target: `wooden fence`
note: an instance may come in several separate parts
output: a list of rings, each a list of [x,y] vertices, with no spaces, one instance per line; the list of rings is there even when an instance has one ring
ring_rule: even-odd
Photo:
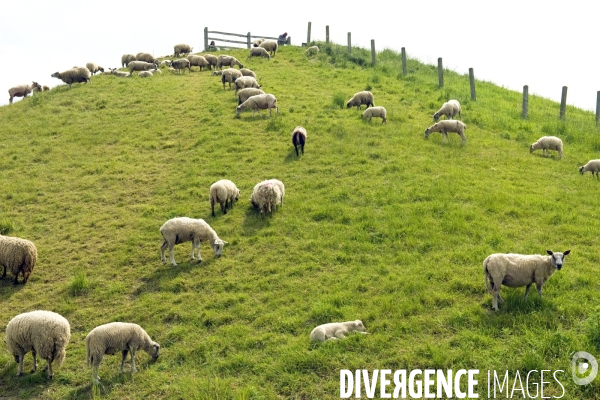
[[[246,34],[240,34],[215,31],[209,31],[206,26],[204,29],[204,51],[214,50],[217,48],[251,48],[253,39],[271,39],[277,41],[278,37],[274,37],[259,35],[253,35],[249,32]],[[243,38],[246,40],[236,40],[224,38],[221,36],[239,38]],[[291,37],[288,35],[286,44],[291,45]],[[214,41],[213,47],[209,44]],[[246,46],[240,46],[236,44],[241,44]],[[229,45],[230,42],[236,45]],[[224,45],[221,43],[228,43]]]

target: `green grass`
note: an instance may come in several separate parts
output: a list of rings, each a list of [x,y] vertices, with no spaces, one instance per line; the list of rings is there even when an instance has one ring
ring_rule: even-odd
[[[38,249],[39,260],[27,285],[14,287],[10,280],[0,281],[0,335],[9,320],[19,313],[42,308],[60,313],[71,322],[72,336],[65,363],[49,383],[42,372],[15,378],[17,365],[7,350],[0,351],[0,397],[66,399],[102,398],[261,399],[289,398],[306,399],[339,398],[340,369],[480,369],[480,397],[485,397],[487,370],[563,369],[562,382],[568,399],[599,399],[600,379],[584,388],[574,385],[570,377],[570,353],[584,350],[600,357],[600,311],[597,273],[600,224],[598,205],[599,182],[589,175],[581,176],[576,169],[599,154],[600,136],[593,114],[568,106],[566,121],[558,120],[558,103],[530,95],[528,120],[521,119],[521,94],[478,80],[476,101],[470,101],[468,76],[445,71],[445,89],[438,89],[437,67],[409,59],[407,76],[402,75],[399,55],[387,49],[379,53],[377,67],[371,67],[369,51],[319,43],[321,52],[307,59],[302,48],[284,47],[269,61],[255,58],[248,62],[266,92],[277,95],[280,115],[235,118],[236,98],[209,71],[180,75],[165,73],[147,79],[95,76],[91,85],[62,86],[0,109],[0,232],[33,240]],[[495,314],[483,282],[482,260],[493,252],[543,253],[547,248],[557,251],[572,249],[564,268],[545,285],[543,302],[534,294],[523,302],[524,289],[502,289],[506,304]],[[162,346],[160,359],[153,363],[143,351],[138,354],[138,374],[119,374],[120,356],[106,356],[100,367],[101,385],[91,385],[91,370],[85,366],[85,335],[96,326],[113,321],[137,322]],[[219,260],[204,243],[202,264],[189,262],[190,242],[176,247],[177,268],[159,262],[160,226],[175,215],[204,218],[228,244]],[[425,140],[423,135],[440,105],[451,97],[461,101],[467,139],[465,146],[454,133],[445,144],[438,133]],[[248,202],[253,185],[266,178],[278,178],[286,184],[285,204],[272,217],[261,218]],[[361,318],[371,335],[354,335],[342,341],[310,345],[309,332],[320,323]],[[235,182],[243,195],[228,214],[209,215],[208,186],[224,177]],[[359,110],[345,108],[345,103],[356,91],[372,89],[376,104],[387,107],[388,124],[362,122]],[[542,135],[559,135],[565,143],[563,160],[528,152],[529,145]],[[304,156],[297,159],[289,137],[297,124],[309,132]],[[560,396],[560,388],[554,384],[543,395]],[[247,50],[227,52],[245,61]],[[28,354],[24,370],[32,366]]]

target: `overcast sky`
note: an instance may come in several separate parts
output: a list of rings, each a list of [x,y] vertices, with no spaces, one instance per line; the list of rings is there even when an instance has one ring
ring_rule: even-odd
[[[334,43],[347,44],[347,32],[352,32],[353,44],[369,49],[371,39],[375,40],[377,50],[389,48],[399,51],[404,46],[409,56],[430,64],[437,64],[437,57],[443,57],[445,67],[464,74],[472,66],[477,79],[488,81],[521,92],[523,85],[529,85],[530,93],[560,101],[562,86],[568,86],[567,103],[584,109],[596,111],[596,92],[600,90],[600,54],[595,46],[598,41],[597,15],[600,10],[600,4],[592,1],[573,0],[568,2],[532,2],[508,0],[498,3],[478,1],[442,1],[434,0],[417,2],[381,1],[291,1],[256,3],[235,0],[211,1],[128,2],[107,0],[100,2],[21,0],[3,2],[0,14],[0,84],[0,105],[8,104],[8,88],[17,85],[34,81],[52,87],[62,83],[50,74],[92,61],[106,68],[119,66],[121,54],[128,53],[149,52],[157,56],[172,54],[174,44],[187,43],[202,52],[204,26],[210,30],[266,36],[276,36],[287,31],[296,46],[306,41],[308,21],[312,23],[312,40],[325,40],[325,25],[330,26],[330,38]]]

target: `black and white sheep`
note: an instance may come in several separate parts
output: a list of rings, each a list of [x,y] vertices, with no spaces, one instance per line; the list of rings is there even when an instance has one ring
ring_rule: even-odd
[[[259,47],[264,48],[271,56],[275,56],[276,53],[278,48],[278,43],[275,41],[270,40],[266,40],[259,44]]]
[[[242,89],[249,88],[254,88],[259,89],[262,87],[260,86],[255,78],[251,76],[241,76],[235,80],[235,91],[234,95],[238,96],[237,95],[237,92]]]
[[[269,53],[265,48],[261,47],[252,47],[250,50],[249,56],[247,57],[246,61],[251,58],[256,57],[268,58],[266,59],[270,60],[271,57]]]
[[[255,95],[264,94],[266,93],[263,90],[254,88],[246,88],[238,91],[238,96],[239,100],[238,101],[238,105],[242,104],[244,102],[250,97]]]
[[[370,106],[374,106],[374,98],[373,94],[369,91],[361,91],[356,93],[355,93],[353,97],[346,103],[347,108],[352,108],[350,107],[356,106],[360,110],[361,105],[365,104],[367,108]]]
[[[540,138],[535,142],[530,145],[530,153],[536,150],[542,149],[544,157],[549,155],[549,150],[554,150],[558,152],[559,159],[563,158],[562,157],[563,149],[563,143],[561,139],[555,136],[544,136]]]
[[[594,159],[589,161],[583,166],[579,167],[579,171],[582,175],[586,172],[591,172],[593,176],[595,174],[597,179],[599,178],[600,166],[600,159]]]
[[[7,269],[14,277],[14,284],[18,284],[18,276],[22,273],[23,279],[23,285],[27,282],[34,268],[37,261],[37,250],[34,244],[29,240],[13,237],[0,235],[0,264],[3,268],[2,280],[7,277]]]
[[[447,119],[453,119],[457,114],[462,121],[461,112],[461,108],[460,103],[456,100],[452,99],[442,105],[442,107],[433,115],[433,119],[437,122],[442,115],[446,116]]]
[[[292,137],[291,137],[297,156],[299,156],[298,146],[300,146],[302,154],[304,155],[304,146],[307,138],[307,134],[306,129],[301,126],[297,126],[292,133]]]
[[[36,89],[42,90],[42,87],[36,82],[32,82],[32,84],[19,85],[11,88],[8,90],[9,96],[9,104],[12,104],[14,97],[25,97]]]
[[[509,253],[507,254],[499,253],[488,256],[483,263],[484,278],[487,289],[493,294],[493,309],[498,311],[498,301],[505,303],[499,293],[501,285],[512,287],[521,287],[526,286],[525,299],[526,299],[531,286],[535,282],[540,299],[542,298],[542,286],[556,271],[561,269],[564,263],[566,255],[570,254],[570,249],[562,253],[547,250],[547,256],[539,255],[525,255]]]
[[[244,67],[235,57],[226,55],[219,55],[217,58],[217,62],[216,67],[217,67],[221,70],[223,66],[228,66],[232,68],[236,65],[240,68],[240,69]]]
[[[448,132],[454,132],[458,134],[461,138],[463,142],[466,142],[466,137],[464,133],[466,126],[462,121],[454,120],[443,120],[436,123],[425,130],[425,138],[428,138],[430,134],[434,132],[438,132],[449,141]]]
[[[223,179],[212,184],[209,191],[209,199],[211,206],[211,210],[212,216],[215,216],[214,207],[216,203],[220,204],[221,209],[224,214],[227,214],[227,209],[233,207],[233,202],[239,200],[240,192],[236,185],[231,180]]]
[[[228,68],[224,70],[223,69],[221,75],[221,79],[223,86],[224,90],[226,90],[225,84],[229,82],[229,89],[231,89],[232,82],[233,83],[235,83],[235,80],[243,76],[240,70],[239,70],[232,68]],[[214,71],[217,72],[219,71]]]
[[[174,57],[179,57],[184,54],[187,54],[192,52],[192,47],[187,44],[179,44],[174,46]]]
[[[282,197],[283,197],[278,185],[271,181],[266,180],[256,184],[252,192],[250,201],[254,207],[259,209],[261,215],[265,216],[275,211],[277,205],[282,203]]]
[[[329,339],[336,340],[345,338],[348,333],[355,332],[363,334],[368,334],[364,325],[360,320],[323,324],[318,326],[311,331],[310,338],[311,341],[315,341],[324,342]]]
[[[89,61],[86,65],[86,69],[87,67],[90,71],[92,75],[95,75],[95,73],[100,72],[104,72],[104,68],[94,63],[90,62]]]
[[[247,68],[241,68],[240,71],[242,74],[242,76],[249,76],[255,78],[253,79],[257,79],[256,73],[253,71]]]
[[[368,118],[370,122],[371,121],[373,116],[374,117],[378,117],[382,118],[382,123],[386,123],[387,120],[386,115],[387,117],[387,112],[385,108],[381,106],[376,106],[374,107],[368,108],[363,112],[362,117],[364,119]]]
[[[133,61],[128,64],[128,66],[130,75],[133,75],[134,70],[135,71],[148,71],[153,70],[158,68],[157,64],[151,63],[144,61]]]
[[[69,85],[70,90],[72,83],[83,83],[87,84],[88,80],[91,84],[91,73],[88,68],[82,67],[76,67],[63,72],[56,72],[50,77],[61,79],[65,83]]]
[[[190,55],[186,58],[189,60],[190,64],[190,70],[191,72],[191,67],[196,66],[198,66],[201,72],[204,67],[208,67],[210,70],[210,65],[208,61],[202,56],[194,55]]]
[[[131,61],[135,61],[137,60],[135,55],[131,54],[123,54],[121,60],[121,65],[124,69]]]
[[[38,366],[37,355],[48,363],[44,368],[47,372],[47,376],[50,380],[53,376],[52,363],[59,369],[65,359],[66,353],[66,347],[70,339],[70,324],[64,317],[56,313],[49,311],[38,310],[19,314],[9,321],[6,327],[6,342],[9,350],[18,364],[17,376],[22,375],[24,356],[31,351],[33,356],[33,367],[32,372],[36,371]]]
[[[161,259],[163,263],[167,263],[164,253],[168,247],[170,254],[170,259],[173,266],[177,265],[174,258],[173,250],[175,245],[189,241],[193,242],[190,259],[194,259],[194,249],[198,249],[198,262],[202,261],[200,250],[200,243],[204,241],[208,241],[216,256],[221,257],[224,245],[228,243],[220,239],[215,231],[202,219],[194,219],[186,217],[176,217],[165,222],[160,229],[161,234],[163,237],[164,241],[161,247]]]
[[[236,107],[236,114],[238,115],[244,110],[248,108],[252,109],[252,117],[257,109],[260,115],[260,110],[268,109],[269,113],[269,117],[271,117],[271,109],[274,108],[276,109],[276,113],[278,114],[278,110],[277,101],[276,97],[272,94],[259,94],[261,95],[250,96],[246,101]]]
[[[134,323],[112,322],[98,326],[88,333],[85,339],[86,347],[86,355],[87,365],[92,367],[92,378],[94,382],[98,383],[100,379],[98,375],[98,369],[104,355],[107,354],[112,355],[118,352],[122,353],[122,361],[120,370],[123,374],[128,351],[131,353],[131,358],[132,372],[136,372],[135,358],[136,351],[141,349],[150,355],[154,359],[158,358],[160,350],[160,346],[157,342],[153,341],[143,328]]]
[[[179,75],[182,69],[184,73],[186,68],[188,69],[188,73],[191,73],[191,69],[190,62],[189,60],[185,58],[180,58],[182,59],[173,60],[171,63],[171,68],[173,68],[177,71]]]

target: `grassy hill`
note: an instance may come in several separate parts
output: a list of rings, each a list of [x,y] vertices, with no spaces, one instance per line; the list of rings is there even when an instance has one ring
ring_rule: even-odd
[[[17,365],[5,347],[0,352],[0,398],[212,399],[339,398],[341,369],[479,369],[480,398],[487,396],[487,370],[521,372],[523,379],[529,370],[565,370],[558,375],[569,399],[599,399],[600,379],[587,386],[576,386],[571,379],[571,353],[582,350],[600,356],[599,256],[599,181],[576,170],[600,151],[600,135],[592,114],[568,106],[566,121],[559,121],[557,103],[530,95],[530,120],[521,119],[521,94],[478,80],[476,103],[470,100],[468,76],[446,70],[444,90],[438,88],[436,67],[409,60],[407,77],[402,75],[399,55],[389,50],[379,53],[377,67],[369,67],[370,53],[358,48],[348,57],[345,47],[321,45],[321,53],[308,59],[300,47],[283,47],[270,62],[254,58],[243,64],[256,72],[265,92],[276,94],[280,108],[277,117],[235,115],[236,98],[208,71],[179,75],[166,72],[151,78],[95,76],[91,85],[60,86],[0,110],[0,232],[34,241],[40,257],[28,284],[15,286],[8,280],[0,281],[0,337],[11,317],[38,308],[59,312],[71,322],[72,336],[65,363],[49,383],[42,372],[15,378]],[[543,302],[533,293],[523,302],[524,289],[502,289],[506,303],[495,313],[483,282],[482,260],[495,251],[541,254],[547,249],[572,252],[564,266],[545,286]],[[85,335],[96,326],[113,321],[137,322],[162,346],[160,359],[153,363],[143,351],[138,354],[138,374],[119,374],[120,356],[106,356],[100,367],[101,385],[91,385],[91,371],[85,364]],[[160,263],[160,226],[175,215],[205,219],[228,244],[218,260],[206,244],[202,244],[203,263],[189,262],[190,242],[175,247],[176,267]],[[425,140],[422,134],[441,104],[452,97],[461,101],[468,142],[463,146],[455,133],[445,144],[438,133]],[[270,218],[261,218],[248,202],[254,184],[266,178],[278,178],[286,184],[285,204]],[[308,334],[318,323],[362,319],[371,335],[353,335],[342,341],[311,346]],[[210,216],[209,185],[223,177],[234,181],[243,194],[231,212]],[[357,90],[372,90],[376,103],[388,109],[388,124],[362,122],[359,110],[345,108],[345,103]],[[565,143],[563,160],[528,152],[529,145],[542,135],[559,135]],[[297,159],[289,136],[297,124],[309,131],[305,156]],[[561,396],[557,383],[546,385],[544,396]],[[226,52],[244,61],[248,50]],[[33,364],[28,353],[25,371]]]

